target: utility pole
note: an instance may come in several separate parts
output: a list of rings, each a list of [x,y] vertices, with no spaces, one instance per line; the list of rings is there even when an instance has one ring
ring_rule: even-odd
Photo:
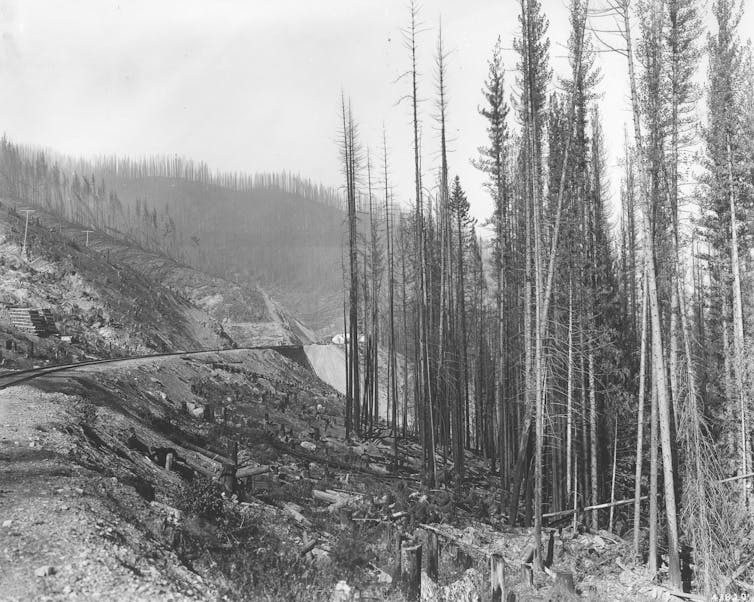
[[[19,211],[26,213],[24,236],[21,256],[24,257],[26,256],[26,252],[27,236],[28,228],[29,214],[34,212],[34,210],[28,209],[23,209]]]
[[[89,245],[89,233],[96,232],[93,230],[85,230],[86,238],[86,246],[88,249]]]

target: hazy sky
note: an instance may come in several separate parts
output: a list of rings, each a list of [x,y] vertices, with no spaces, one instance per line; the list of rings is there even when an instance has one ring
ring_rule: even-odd
[[[408,80],[396,81],[410,64],[399,30],[407,24],[407,0],[118,0],[6,0],[0,3],[0,124],[11,139],[78,155],[111,154],[138,156],[155,153],[176,153],[205,161],[213,168],[252,172],[288,169],[329,185],[341,185],[337,146],[341,89],[350,97],[364,143],[380,156],[383,124],[386,130],[397,200],[412,197],[412,159],[409,105],[397,101],[408,92]],[[427,0],[421,4],[421,19],[427,29],[419,37],[425,168],[436,165],[438,142],[433,121],[434,55],[440,18],[446,47],[451,53],[448,66],[451,173],[460,175],[478,218],[488,216],[491,204],[481,189],[482,176],[469,164],[478,146],[485,143],[485,122],[477,113],[489,58],[497,36],[502,36],[507,69],[515,69],[516,58],[510,47],[517,25],[518,0]],[[600,86],[610,164],[618,163],[625,123],[629,118],[623,58],[610,54],[599,54],[605,76]],[[551,22],[552,65],[558,72],[566,68],[564,45],[569,35],[565,0],[541,0]],[[741,31],[747,38],[754,22],[749,13]]]

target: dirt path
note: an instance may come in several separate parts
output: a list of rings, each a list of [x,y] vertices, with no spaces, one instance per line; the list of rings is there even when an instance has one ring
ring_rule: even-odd
[[[197,576],[183,567],[169,550],[149,538],[139,526],[138,509],[145,504],[132,488],[84,467],[75,461],[76,446],[71,432],[82,409],[74,398],[59,394],[44,393],[26,385],[0,390],[0,597],[4,600],[188,600],[208,599],[213,596]],[[128,520],[129,511],[136,516]]]

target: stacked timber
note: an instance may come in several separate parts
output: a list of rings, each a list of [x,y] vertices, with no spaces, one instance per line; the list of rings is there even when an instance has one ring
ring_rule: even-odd
[[[10,307],[7,311],[8,318],[12,326],[23,332],[43,338],[51,336],[58,336],[59,334],[50,310],[45,308],[34,308]]]

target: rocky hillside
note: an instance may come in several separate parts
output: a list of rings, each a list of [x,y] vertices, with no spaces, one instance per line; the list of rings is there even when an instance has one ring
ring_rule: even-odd
[[[302,346],[309,333],[263,293],[190,270],[164,257],[91,233],[88,247],[85,232],[39,211],[31,216],[28,237],[29,257],[20,257],[24,222],[4,205],[0,210],[0,303],[53,308],[57,328],[73,340],[41,339],[0,323],[0,583],[4,600],[406,600],[398,585],[400,541],[408,539],[430,546],[429,532],[442,534],[438,575],[421,577],[427,600],[475,600],[488,592],[490,555],[501,555],[508,568],[507,589],[521,600],[571,600],[576,595],[542,573],[520,571],[533,537],[530,528],[507,528],[499,477],[492,475],[483,459],[469,452],[463,487],[452,481],[452,457],[442,450],[437,454],[438,486],[430,490],[422,481],[423,448],[411,438],[395,440],[383,423],[351,440],[345,439],[343,395],[314,375],[312,365],[337,387],[342,355],[337,348]],[[661,595],[631,565],[629,543],[609,533],[587,534],[567,517],[552,526],[552,560],[588,600],[640,600]],[[16,369],[86,358],[152,353],[161,350],[181,350],[177,355],[123,359],[66,369],[14,384]],[[231,349],[236,345],[279,345],[276,349]]]
[[[9,306],[42,307],[51,309],[58,329],[63,335],[73,337],[72,345],[49,340],[32,341],[10,327],[0,313],[0,331],[8,339],[20,343],[24,352],[33,351],[34,343],[50,357],[80,358],[84,355],[100,357],[118,356],[170,350],[242,347],[308,341],[310,333],[294,319],[290,317],[259,288],[231,283],[181,265],[165,256],[126,244],[99,232],[86,233],[80,228],[40,211],[32,214],[28,225],[26,258],[21,256],[25,224],[23,216],[5,203],[0,209],[0,308]]]

